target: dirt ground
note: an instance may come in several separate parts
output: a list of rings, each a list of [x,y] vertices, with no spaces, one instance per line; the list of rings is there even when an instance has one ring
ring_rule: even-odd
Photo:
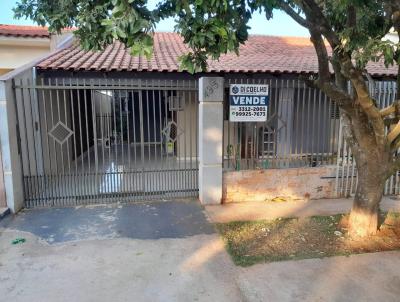
[[[400,213],[390,213],[382,215],[382,224],[379,232],[374,236],[358,240],[354,240],[347,235],[347,215],[317,216],[306,218],[280,218],[268,221],[238,222],[220,224],[216,225],[226,243],[228,251],[237,265],[246,266],[261,262],[270,262],[283,260],[317,258],[338,255],[346,255],[373,252],[396,250],[400,249]]]

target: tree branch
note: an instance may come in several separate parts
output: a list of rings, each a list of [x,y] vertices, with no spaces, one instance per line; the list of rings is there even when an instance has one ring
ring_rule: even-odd
[[[315,27],[321,32],[328,41],[332,48],[335,49],[340,43],[340,39],[332,29],[332,28],[328,21],[324,15],[321,8],[317,4],[314,0],[303,0],[304,5],[303,8],[307,20],[314,20]]]
[[[330,77],[331,77],[329,69],[329,59],[327,50],[323,39],[321,33],[313,29],[309,29],[309,31],[311,35],[311,39],[310,39],[313,44],[317,54],[318,64],[318,73],[319,77],[318,81],[322,82],[321,83],[330,81]]]
[[[313,28],[316,26],[304,18],[303,18],[297,13],[293,10],[294,9],[287,4],[287,3],[282,1],[278,4],[280,8],[284,11],[298,23],[302,26],[308,28],[308,29]]]
[[[351,96],[343,91],[331,82],[324,82],[322,83],[317,83],[318,87],[331,99],[339,105],[344,111],[350,115],[351,115],[351,113],[354,109],[353,104],[353,100]]]
[[[399,151],[400,145],[400,140],[398,136],[397,138],[394,142],[393,146],[391,148],[391,153],[393,153],[397,152],[398,149]]]
[[[375,105],[369,94],[369,92],[364,80],[362,73],[354,67],[350,57],[348,55],[342,54],[340,59],[341,61],[342,70],[350,80],[354,88],[357,95],[357,99],[360,106],[367,116],[374,130],[375,135],[378,146],[384,146],[385,140],[385,126],[379,110]]]
[[[336,86],[340,88],[341,90],[346,91],[347,89],[347,85],[348,81],[347,80],[343,75],[341,70],[341,66],[339,61],[335,52],[334,51],[330,60],[332,66],[334,71],[335,78],[335,82]]]
[[[398,136],[399,136],[400,132],[400,120],[387,135],[387,139],[389,144],[390,144],[394,141],[395,141]]]
[[[399,111],[400,105],[400,100],[395,100],[392,104],[380,110],[381,117],[384,118],[390,115]]]

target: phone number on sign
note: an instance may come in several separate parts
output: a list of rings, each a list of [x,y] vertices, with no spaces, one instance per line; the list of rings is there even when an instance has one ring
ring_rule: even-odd
[[[266,116],[266,112],[265,111],[261,112],[253,111],[235,111],[237,112],[232,112],[232,115],[235,116]]]
[[[266,111],[266,107],[252,107],[246,106],[248,107],[240,107],[236,108],[236,110],[241,112],[245,111],[243,112],[253,111],[260,112],[264,112]]]

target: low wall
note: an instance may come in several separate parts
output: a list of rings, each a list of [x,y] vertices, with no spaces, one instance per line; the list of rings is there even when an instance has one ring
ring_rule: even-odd
[[[336,166],[323,166],[321,167],[291,168],[285,169],[249,170],[237,171],[230,171],[224,172],[223,179],[223,202],[258,201],[264,201],[276,199],[287,200],[333,198],[335,197],[335,180]]]

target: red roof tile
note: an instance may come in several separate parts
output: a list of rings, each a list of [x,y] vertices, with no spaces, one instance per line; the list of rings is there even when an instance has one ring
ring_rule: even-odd
[[[127,48],[118,41],[99,52],[84,52],[77,43],[50,56],[37,65],[38,69],[51,70],[65,70],[78,71],[83,70],[106,71],[158,71],[175,72],[179,71],[178,57],[190,50],[184,43],[177,33],[156,33],[154,37],[154,56],[149,60],[142,57],[131,57]],[[256,35],[250,36],[246,44],[241,46],[239,56],[233,53],[225,54],[217,61],[210,61],[208,71],[215,72],[256,73],[254,72],[275,73],[316,73],[318,69],[317,57],[309,38],[297,37],[280,37]],[[387,69],[381,63],[370,63],[368,69],[373,76],[391,76],[397,74],[396,68],[392,67]]]
[[[43,38],[47,38],[49,37],[49,33],[47,27],[31,26],[10,25],[0,24],[0,36],[26,37]]]

